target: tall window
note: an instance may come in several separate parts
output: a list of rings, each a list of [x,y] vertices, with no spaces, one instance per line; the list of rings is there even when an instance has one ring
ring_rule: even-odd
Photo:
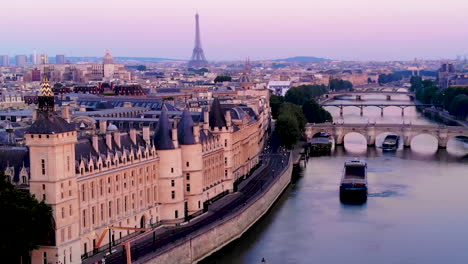
[[[189,192],[190,192],[190,184],[186,184],[186,191]]]
[[[46,170],[45,165],[45,160],[43,159],[41,159],[41,163],[42,175],[45,175],[46,172],[44,171]]]
[[[175,219],[179,218],[178,217],[178,210],[175,210]]]
[[[67,156],[67,171],[70,171],[70,158],[71,157]]]
[[[171,195],[172,199],[175,199],[175,191],[171,191]]]
[[[174,187],[175,187],[175,180],[171,180],[171,186]]]
[[[186,162],[186,166],[189,167],[189,162]]]
[[[90,209],[92,209],[92,223],[94,226],[95,222],[95,207],[94,206]]]
[[[110,219],[112,215],[112,201],[109,201],[109,205],[108,209],[109,215],[108,213]]]
[[[83,212],[83,227],[86,227],[86,209],[84,209]]]
[[[85,201],[85,186],[83,183],[82,188],[82,201]]]
[[[186,173],[186,180],[190,180],[190,173]]]

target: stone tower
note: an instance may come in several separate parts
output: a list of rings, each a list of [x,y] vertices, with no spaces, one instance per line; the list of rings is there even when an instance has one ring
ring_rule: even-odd
[[[31,176],[30,185],[30,191],[39,200],[43,200],[52,207],[53,228],[47,245],[42,245],[32,252],[32,263],[81,263],[80,253],[78,197],[77,181],[75,171],[75,145],[77,141],[77,134],[74,127],[54,112],[54,96],[48,78],[44,75],[38,100],[37,118],[25,135],[26,144],[29,148]]]

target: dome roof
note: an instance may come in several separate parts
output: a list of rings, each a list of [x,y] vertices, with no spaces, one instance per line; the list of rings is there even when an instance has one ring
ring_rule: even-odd
[[[109,50],[106,50],[106,53],[103,58],[103,63],[106,64],[114,64],[114,61],[112,55],[111,55]]]

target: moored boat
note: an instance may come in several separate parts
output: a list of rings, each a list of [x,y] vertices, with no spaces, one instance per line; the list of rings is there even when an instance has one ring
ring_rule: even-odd
[[[400,137],[397,135],[391,134],[386,136],[382,144],[382,149],[385,151],[395,151],[397,150],[399,145],[399,141]]]
[[[318,133],[312,137],[309,142],[310,152],[313,155],[329,154],[331,151],[332,145],[332,141],[329,134],[325,132],[322,132]]]

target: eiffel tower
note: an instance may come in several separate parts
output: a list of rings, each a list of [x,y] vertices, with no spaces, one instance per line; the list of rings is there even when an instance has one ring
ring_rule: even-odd
[[[188,64],[188,67],[193,68],[199,68],[208,66],[208,63],[205,57],[201,44],[200,36],[199,21],[199,17],[198,12],[195,16],[196,25],[195,40],[195,46],[193,50],[192,56]]]

